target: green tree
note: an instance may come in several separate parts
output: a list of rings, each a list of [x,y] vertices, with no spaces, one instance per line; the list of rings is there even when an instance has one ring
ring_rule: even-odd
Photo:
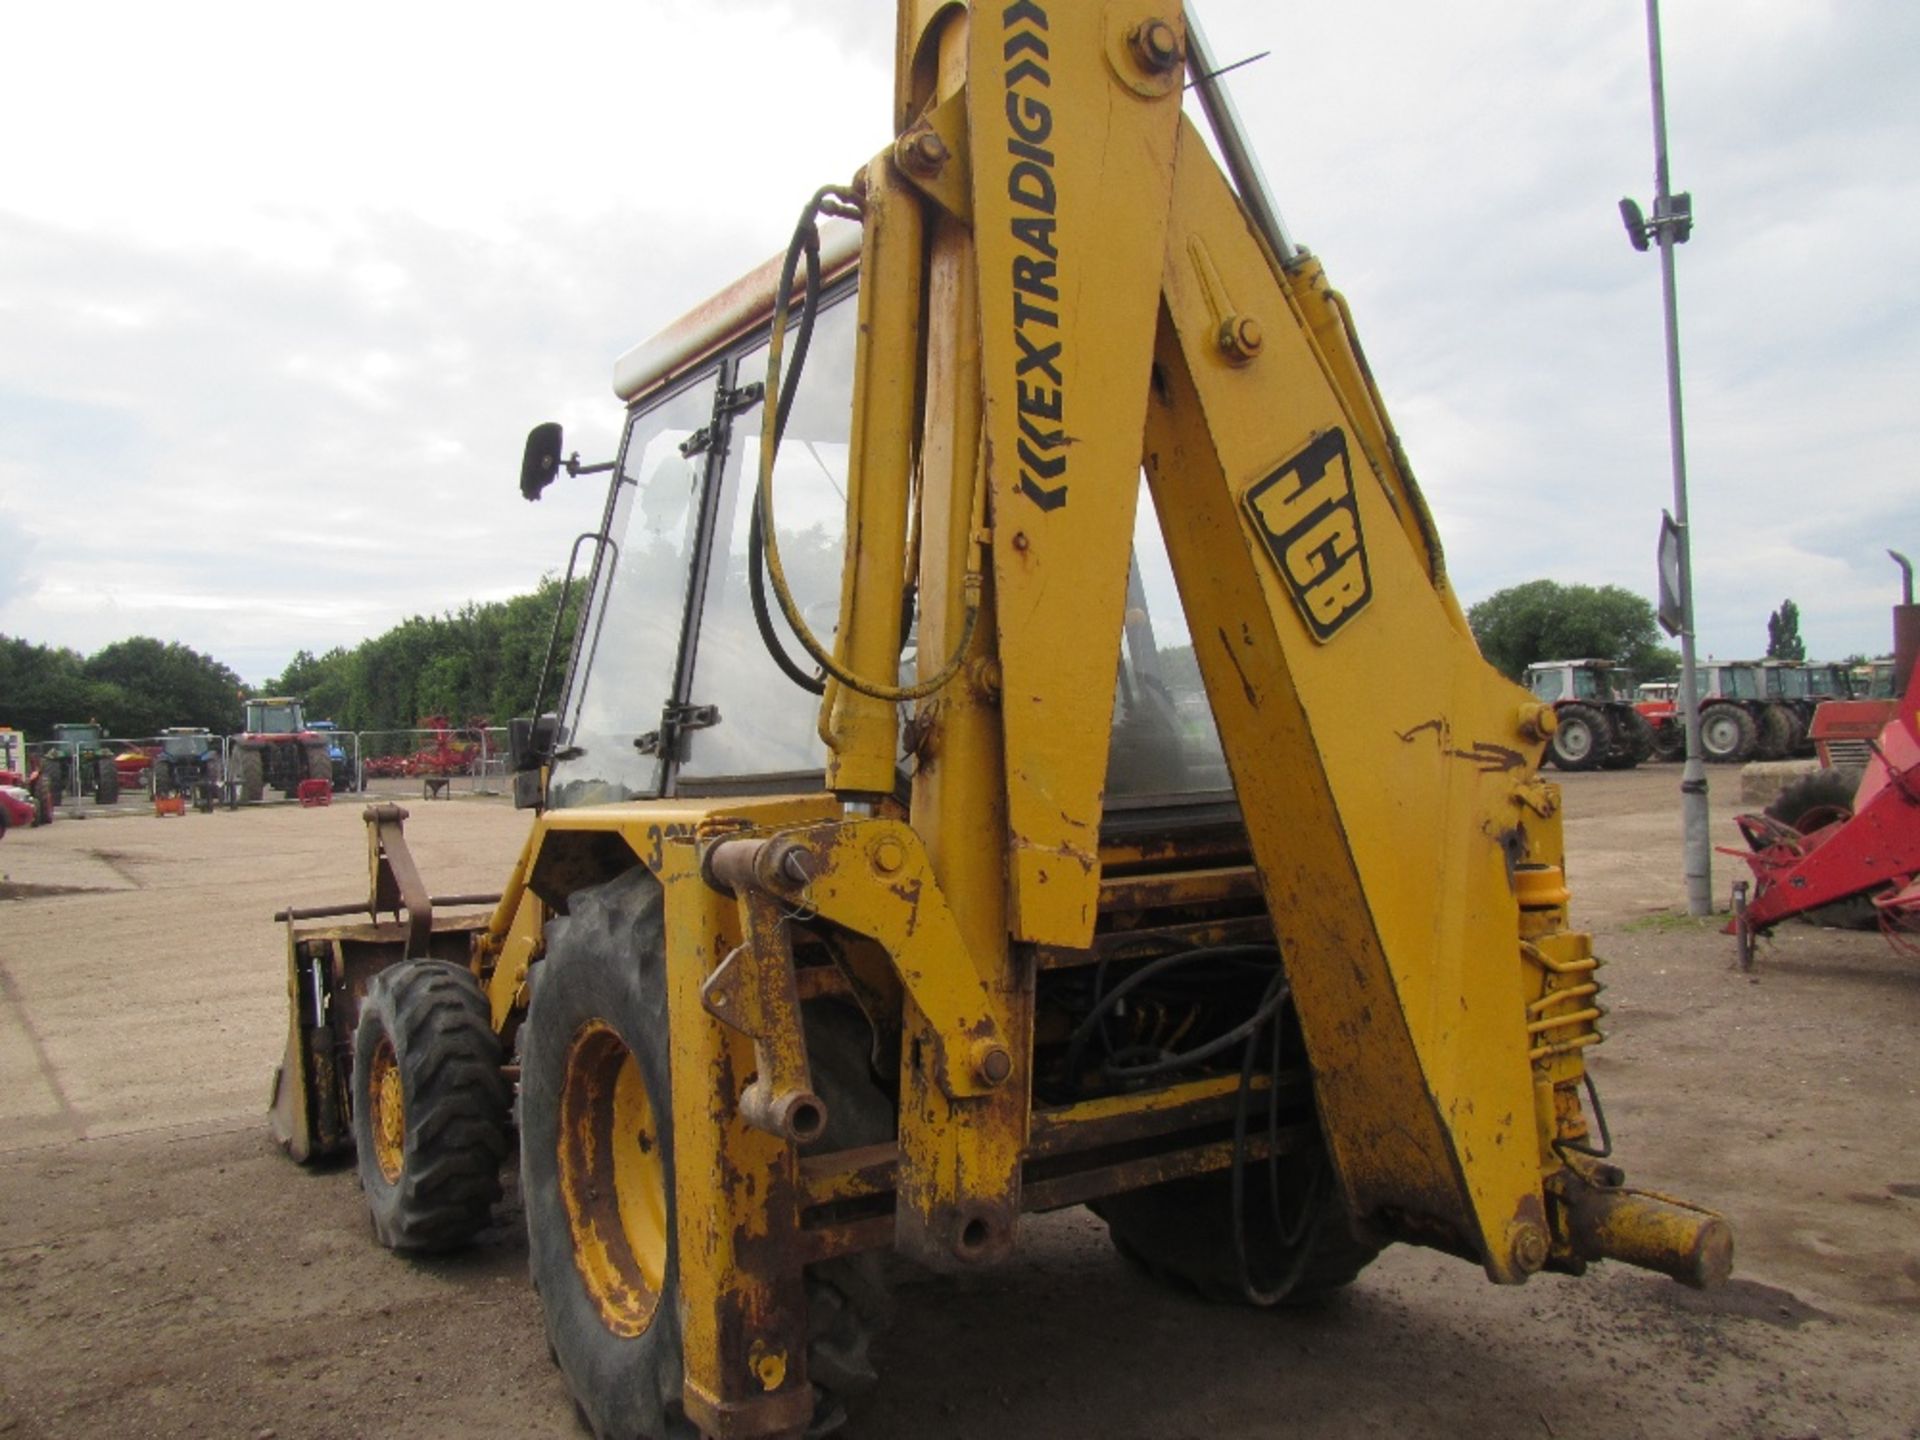
[[[1518,680],[1529,663],[1558,659],[1599,658],[1624,663],[1641,675],[1677,669],[1677,657],[1660,644],[1653,606],[1644,598],[1617,586],[1563,585],[1547,578],[1504,589],[1470,608],[1468,621],[1486,659],[1510,677]]]
[[[1677,649],[1661,645],[1656,641],[1644,646],[1636,646],[1626,658],[1625,662],[1639,681],[1666,680],[1678,680],[1683,658]]]
[[[116,693],[98,717],[111,733],[129,737],[150,736],[170,726],[199,726],[222,734],[237,729],[241,722],[244,687],[238,675],[226,665],[183,644],[138,635],[102,648],[85,662],[83,673],[89,681],[110,685]]]
[[[1799,611],[1795,602],[1789,597],[1767,618],[1768,640],[1765,658],[1792,661],[1803,661],[1806,656],[1805,644],[1799,632]]]
[[[299,650],[283,672],[260,688],[262,695],[288,695],[302,700],[309,718],[343,720],[353,697],[353,654],[342,647],[336,647],[319,657],[306,650]]]

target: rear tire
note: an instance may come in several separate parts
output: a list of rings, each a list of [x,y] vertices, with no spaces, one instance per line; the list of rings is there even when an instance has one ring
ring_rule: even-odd
[[[249,803],[257,803],[263,800],[265,792],[265,757],[259,749],[252,747],[246,747],[235,750],[234,767],[238,798]]]
[[[1786,705],[1770,704],[1765,707],[1760,718],[1756,753],[1761,759],[1776,760],[1787,758],[1793,749],[1797,728],[1795,717]]]
[[[1704,758],[1710,763],[1723,764],[1742,763],[1753,756],[1758,742],[1758,727],[1752,715],[1740,706],[1722,703],[1708,705],[1702,709],[1700,718],[1701,742]]]
[[[1597,708],[1574,701],[1558,707],[1556,729],[1548,748],[1557,768],[1568,772],[1589,771],[1600,766],[1612,747],[1613,735],[1606,718]]]
[[[682,1403],[684,1356],[679,1320],[664,912],[660,885],[650,872],[639,867],[571,897],[568,915],[549,925],[547,957],[533,970],[533,1000],[521,1032],[521,1171],[532,1275],[543,1307],[549,1348],[589,1429],[602,1440],[696,1440]],[[877,1256],[864,1256],[808,1269],[808,1372],[816,1393],[810,1436],[830,1433],[845,1416],[838,1398],[873,1383],[868,1341],[885,1310]],[[873,1086],[867,1061],[872,1036],[863,1018],[841,1006],[814,1004],[805,1014],[814,1085],[829,1109],[828,1131],[812,1149],[837,1149],[891,1138],[892,1104]],[[577,1260],[576,1229],[598,1243],[591,1264]]]
[[[1786,785],[1765,811],[1767,817],[1807,834],[1835,820],[1850,817],[1862,772],[1849,767],[1817,770]]]
[[[171,763],[167,759],[156,758],[151,768],[152,795],[157,798],[170,794],[174,787],[174,775]]]
[[[1223,1171],[1106,1197],[1089,1206],[1109,1225],[1111,1239],[1121,1255],[1161,1283],[1195,1292],[1217,1303],[1249,1304],[1232,1238],[1232,1172]],[[1252,1164],[1244,1177],[1249,1267],[1259,1276],[1294,1270],[1290,1287],[1273,1304],[1286,1308],[1312,1307],[1353,1282],[1385,1247],[1356,1236],[1337,1186],[1326,1182],[1306,1223],[1306,1234],[1292,1245],[1286,1244],[1266,1206],[1263,1164]]]
[[[31,785],[35,811],[35,825],[44,825],[53,823],[57,789],[44,771]]]
[[[1634,769],[1653,754],[1652,728],[1639,713],[1629,706],[1617,709],[1610,718],[1614,734],[1614,742],[1603,762],[1603,767],[1612,770]]]
[[[1862,771],[1848,767],[1822,769],[1792,781],[1766,810],[1765,815],[1806,835],[1830,824],[1850,818]],[[1874,930],[1880,927],[1880,913],[1868,894],[1858,894],[1809,911],[1798,917],[1808,923],[1846,930]]]
[[[376,1236],[386,1247],[409,1252],[442,1252],[466,1245],[486,1224],[501,1193],[500,1170],[506,1153],[509,1095],[487,999],[470,971],[444,961],[410,960],[387,967],[369,985],[354,1038],[352,1126],[359,1172]]]
[[[1268,1164],[1265,1160],[1099,1198],[1088,1207],[1107,1222],[1114,1246],[1123,1256],[1156,1279],[1221,1303],[1298,1307],[1314,1305],[1352,1282],[1385,1247],[1356,1234],[1308,1097],[1295,1111],[1311,1122],[1307,1147]],[[1273,1040],[1270,1064],[1278,1071],[1283,1053],[1305,1055],[1292,1010],[1284,1009],[1271,1022],[1284,1028]],[[1247,1045],[1264,1044],[1257,1034]]]
[[[1651,726],[1654,758],[1663,762],[1674,762],[1684,760],[1686,751],[1685,723],[1678,715],[1657,726]]]

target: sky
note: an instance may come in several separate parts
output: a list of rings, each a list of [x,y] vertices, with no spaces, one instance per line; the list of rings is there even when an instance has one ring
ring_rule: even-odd
[[[783,246],[805,196],[850,174],[889,142],[893,9],[877,0],[518,7],[108,3],[8,7],[0,43],[13,58],[0,106],[0,633],[89,652],[133,633],[186,642],[260,682],[300,651],[352,644],[412,615],[519,594],[562,567],[573,535],[598,523],[602,481],[564,478],[530,507],[515,484],[526,429],[558,419],[584,462],[611,458],[621,416],[609,379],[617,355]],[[1232,76],[1232,90],[1287,224],[1346,294],[1467,603],[1539,576],[1652,593],[1660,511],[1673,503],[1657,257],[1630,249],[1615,207],[1628,194],[1650,211],[1654,171],[1642,0],[1418,5],[1408,0],[1211,0],[1196,7],[1221,61],[1271,51]],[[1663,20],[1674,188],[1692,191],[1697,229],[1677,260],[1700,654],[1732,659],[1764,650],[1768,612],[1793,597],[1811,657],[1884,652],[1898,576],[1885,548],[1920,549],[1920,7],[1903,0],[1669,0]]]

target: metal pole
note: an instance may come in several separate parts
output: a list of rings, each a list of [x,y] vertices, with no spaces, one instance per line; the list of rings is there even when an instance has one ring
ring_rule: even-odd
[[[1298,252],[1275,205],[1257,158],[1247,142],[1238,112],[1221,80],[1217,79],[1215,59],[1192,6],[1186,7],[1185,18],[1189,77],[1222,155],[1227,172],[1256,227],[1283,265],[1292,264]]]
[[[1682,779],[1683,861],[1689,915],[1702,917],[1712,913],[1710,823],[1696,680],[1695,631],[1691,567],[1691,540],[1687,491],[1674,256],[1676,237],[1670,186],[1658,0],[1646,0],[1656,173],[1653,233],[1660,253],[1675,521],[1678,532],[1678,582],[1682,621],[1680,639],[1682,666],[1681,695],[1686,737],[1686,756]]]

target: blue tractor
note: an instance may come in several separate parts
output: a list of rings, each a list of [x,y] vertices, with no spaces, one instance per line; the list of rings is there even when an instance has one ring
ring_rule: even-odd
[[[153,793],[156,798],[176,794],[186,797],[204,814],[212,811],[222,772],[219,742],[207,730],[191,727],[173,727],[162,733],[160,754],[154,757],[152,768]]]

